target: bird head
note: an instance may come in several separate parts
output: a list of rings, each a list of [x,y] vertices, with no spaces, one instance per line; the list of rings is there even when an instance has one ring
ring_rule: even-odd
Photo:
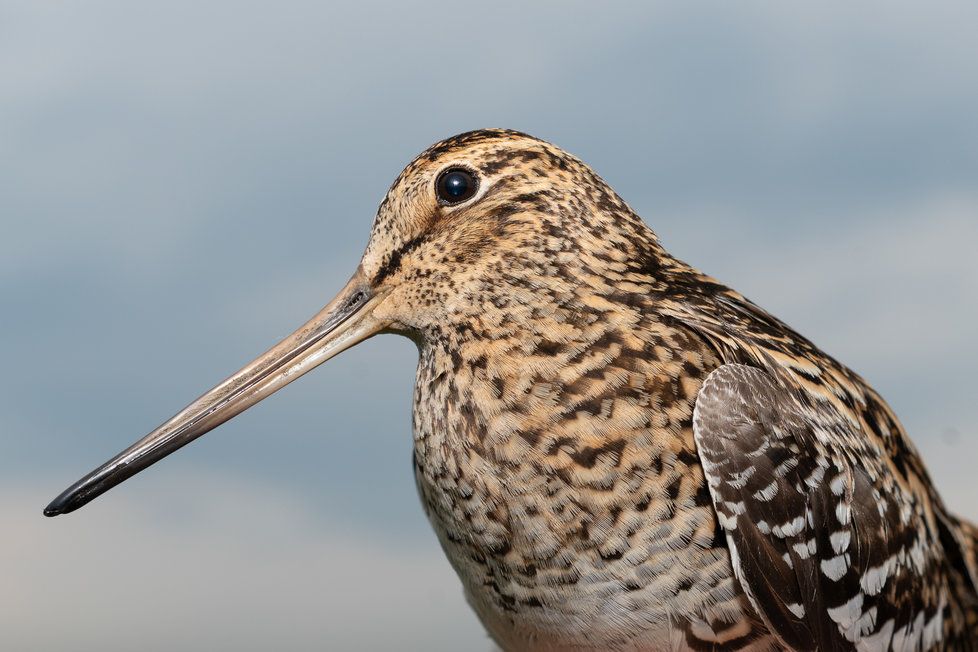
[[[488,312],[501,315],[533,305],[584,305],[610,272],[624,278],[642,271],[634,268],[642,253],[658,249],[654,234],[586,164],[554,146],[516,131],[484,130],[462,134],[433,145],[412,161],[396,179],[379,207],[365,252],[351,279],[333,300],[292,334],[205,394],[139,441],[72,485],[44,510],[50,516],[71,512],[138,472],[234,416],[339,353],[376,334],[389,331],[407,335],[423,347],[444,338],[445,332]]]
[[[437,337],[452,322],[501,307],[570,299],[576,287],[604,283],[601,273],[610,269],[626,273],[640,256],[638,252],[656,248],[655,236],[618,195],[583,162],[553,145],[516,131],[483,130],[462,134],[433,145],[409,164],[395,181],[380,206],[358,272],[373,293],[387,297],[375,313],[389,322],[388,327],[423,341]]]

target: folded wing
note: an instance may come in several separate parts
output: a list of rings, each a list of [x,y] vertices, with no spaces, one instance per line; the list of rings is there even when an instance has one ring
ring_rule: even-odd
[[[933,572],[942,561],[941,548],[926,501],[895,472],[878,440],[863,433],[858,418],[792,382],[792,377],[741,364],[725,364],[710,374],[698,395],[694,415],[694,434],[720,523],[727,536],[736,575],[756,610],[785,644],[797,650],[890,649],[928,649],[940,645],[947,591],[943,573]]]

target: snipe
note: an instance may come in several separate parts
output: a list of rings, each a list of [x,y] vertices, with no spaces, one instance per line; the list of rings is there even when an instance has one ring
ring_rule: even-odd
[[[412,337],[420,351],[414,407],[415,470],[422,502],[475,610],[495,640],[506,650],[709,649],[970,649],[978,635],[978,530],[946,511],[917,453],[890,408],[862,379],[746,298],[669,255],[649,228],[587,165],[548,143],[508,130],[469,132],[436,144],[408,165],[382,201],[361,264],[339,296],[301,328],[128,449],[68,489],[44,511],[48,516],[70,512],[344,350],[380,331]]]

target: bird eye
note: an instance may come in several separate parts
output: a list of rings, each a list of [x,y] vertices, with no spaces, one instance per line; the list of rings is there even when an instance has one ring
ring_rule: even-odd
[[[436,183],[436,190],[439,200],[444,203],[450,205],[458,204],[467,200],[475,194],[478,188],[478,181],[472,173],[462,168],[452,168],[442,172]]]

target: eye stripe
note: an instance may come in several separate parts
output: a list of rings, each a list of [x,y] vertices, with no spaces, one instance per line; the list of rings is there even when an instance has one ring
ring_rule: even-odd
[[[372,284],[376,285],[398,270],[401,264],[402,257],[412,251],[425,241],[425,235],[420,235],[403,244],[400,248],[392,252],[389,258],[374,277]]]

